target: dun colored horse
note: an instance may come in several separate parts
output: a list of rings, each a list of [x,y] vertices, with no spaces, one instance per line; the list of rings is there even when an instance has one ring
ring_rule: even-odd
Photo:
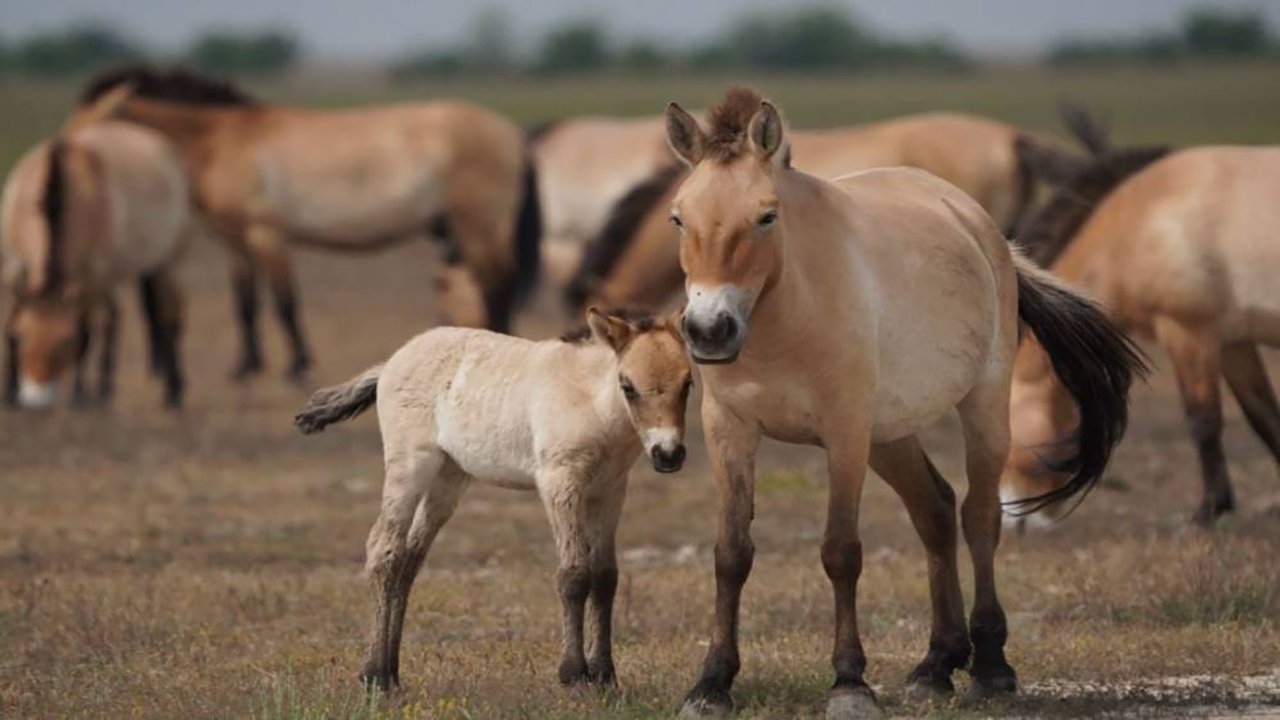
[[[471,284],[485,303],[479,310],[450,308],[450,321],[469,320],[505,332],[516,302],[536,278],[540,229],[535,176],[520,128],[481,107],[454,101],[437,101],[341,110],[314,110],[258,103],[230,86],[183,72],[160,74],[142,68],[104,74],[89,85],[82,100],[89,106],[110,104],[118,117],[158,130],[172,141],[187,169],[196,203],[215,231],[251,252],[265,269],[292,347],[291,376],[304,372],[310,362],[296,310],[295,289],[286,246],[289,241],[339,251],[365,252],[428,231],[446,238],[449,268],[441,280],[444,298],[474,296],[451,285]],[[245,350],[237,374],[258,372],[263,364],[256,331],[256,291],[252,268],[241,262],[236,269],[237,296]]]
[[[955,113],[932,113],[904,117],[852,128],[792,132],[790,150],[796,166],[807,173],[827,179],[862,169],[903,165],[922,168],[960,187],[1009,228],[1017,227],[1030,206],[1037,184],[1028,167],[1028,157],[1035,156],[1045,161],[1062,154],[1054,145],[1022,134],[1011,126],[993,120]],[[682,283],[674,232],[667,220],[667,210],[683,172],[674,166],[657,171],[617,201],[608,221],[586,249],[576,275],[566,289],[566,300],[575,310],[594,301],[657,309],[676,296]]]
[[[437,533],[450,518],[465,488],[474,480],[538,492],[550,518],[559,558],[556,580],[563,608],[563,642],[559,676],[562,683],[612,682],[611,621],[617,578],[615,539],[630,467],[643,449],[658,472],[675,472],[683,466],[685,409],[692,381],[691,369],[674,320],[604,314],[589,312],[589,331],[557,340],[533,342],[478,330],[438,327],[412,340],[387,360],[344,385],[317,392],[295,421],[308,434],[362,412],[376,402],[384,447],[386,473],[381,514],[369,535],[367,564],[377,602],[364,681],[383,689],[398,684],[400,639],[409,591]],[[584,652],[584,612],[589,600],[594,632],[590,659]]]
[[[113,393],[118,315],[114,295],[118,284],[139,279],[150,333],[152,366],[164,375],[166,405],[178,406],[184,385],[176,346],[181,314],[174,268],[190,222],[188,185],[178,156],[162,136],[127,123],[107,122],[63,133],[29,150],[8,177],[0,210],[4,279],[12,300],[7,326],[6,401],[30,407],[46,407],[55,401],[56,382],[70,364],[75,364],[73,398],[77,405],[88,400],[85,364],[93,338],[100,342],[96,400],[106,402]]]
[[[1030,223],[1024,237],[1035,260],[1062,278],[1088,290],[1126,330],[1155,341],[1165,350],[1175,370],[1192,436],[1199,454],[1203,496],[1193,519],[1204,526],[1235,506],[1222,445],[1223,420],[1219,378],[1224,377],[1252,428],[1280,463],[1280,408],[1258,353],[1258,345],[1280,346],[1280,294],[1275,292],[1270,270],[1280,262],[1280,208],[1274,198],[1280,179],[1280,147],[1203,147],[1170,153],[1164,147],[1117,150],[1098,144],[1093,162],[1075,175]],[[1071,433],[1077,419],[1059,380],[1048,369],[1043,348],[1029,338],[1018,351],[1012,395],[1014,426],[1027,428],[1026,442],[1017,445],[1003,480],[1003,495],[1011,500],[1041,494],[1062,485],[1062,475],[1040,461]],[[1066,509],[1060,504],[1043,508],[1048,517],[1058,516]]]
[[[709,116],[709,131],[674,103],[667,110],[669,141],[690,170],[670,207],[670,219],[680,230],[680,262],[687,279],[683,332],[704,383],[702,421],[721,504],[715,555],[715,627],[700,678],[688,696],[682,714],[724,716],[731,709],[730,688],[739,668],[738,620],[741,592],[752,567],[754,457],[761,436],[825,448],[829,471],[827,520],[820,554],[835,599],[834,684],[826,706],[829,718],[879,717],[881,713],[863,677],[865,657],[858,633],[855,596],[862,563],[857,510],[868,464],[899,493],[928,554],[933,623],[928,652],[908,678],[913,691],[950,693],[954,669],[967,667],[980,694],[1014,691],[1017,679],[1003,652],[1007,623],[996,592],[994,557],[1001,525],[999,481],[1010,447],[1009,391],[1021,320],[1048,350],[1049,361],[1080,408],[1068,483],[1035,503],[1078,495],[1095,483],[1124,430],[1129,382],[1143,364],[1137,352],[1095,304],[1064,287],[1012,250],[994,221],[972,197],[926,172],[904,168],[876,169],[826,182],[790,168],[786,134],[778,111],[753,91],[733,89]],[[969,483],[960,515],[973,564],[975,599],[967,630],[956,558],[955,494],[926,457],[915,433],[954,406],[963,425]]]

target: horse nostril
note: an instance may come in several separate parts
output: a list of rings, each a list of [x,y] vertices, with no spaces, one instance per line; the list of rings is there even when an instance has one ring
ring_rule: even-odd
[[[673,464],[677,466],[681,465],[684,461],[686,457],[686,450],[683,445],[679,445],[672,454],[671,459]]]
[[[732,316],[727,313],[718,316],[715,322],[708,333],[708,339],[715,343],[724,343],[733,337],[736,333],[736,322]]]
[[[691,321],[686,317],[682,322],[685,336],[687,340],[693,343],[699,343],[705,338],[699,325]]]

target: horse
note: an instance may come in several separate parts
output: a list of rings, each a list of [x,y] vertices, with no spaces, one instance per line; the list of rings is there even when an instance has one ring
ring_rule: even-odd
[[[111,106],[114,117],[147,126],[168,137],[185,163],[197,206],[215,232],[248,250],[265,271],[293,352],[287,374],[297,379],[311,365],[298,314],[287,242],[337,251],[366,252],[423,232],[444,238],[448,268],[439,280],[441,297],[482,297],[481,309],[446,308],[446,317],[462,313],[496,331],[508,331],[511,314],[537,277],[540,225],[536,178],[521,129],[484,108],[458,101],[432,101],[350,109],[316,110],[260,103],[229,85],[180,70],[162,74],[141,67],[103,73],[88,84],[81,99],[84,107]],[[244,353],[235,374],[238,378],[259,372],[263,364],[256,329],[257,304],[253,267],[238,261],[234,274]],[[451,284],[471,283],[478,292],[457,292]]]
[[[580,260],[581,251],[603,226],[614,203],[634,185],[659,169],[671,164],[660,117],[628,118],[585,116],[557,120],[533,129],[528,136],[537,170],[543,223],[542,266],[557,286],[567,282]]]
[[[437,533],[451,516],[465,488],[474,480],[539,493],[550,520],[559,558],[556,582],[563,610],[563,643],[558,674],[562,684],[614,682],[611,645],[612,606],[617,582],[615,538],[631,465],[643,450],[659,473],[677,472],[684,462],[685,409],[692,385],[692,370],[674,319],[593,311],[588,312],[588,329],[556,340],[534,342],[476,329],[436,328],[414,338],[383,363],[343,385],[318,391],[295,420],[302,432],[311,433],[377,405],[386,470],[381,513],[367,539],[367,567],[377,601],[367,659],[361,676],[367,686],[383,689],[398,685],[400,639],[409,591]],[[589,660],[583,650],[584,608],[589,599],[594,633]]]
[[[74,363],[73,401],[78,405],[89,402],[85,363],[95,337],[99,343],[98,381],[94,399],[102,404],[113,395],[118,321],[115,291],[121,283],[139,281],[151,342],[151,366],[163,375],[166,406],[180,406],[184,384],[177,346],[181,322],[181,305],[175,269],[191,225],[188,184],[178,155],[163,138],[149,130],[122,122],[104,122],[65,132],[28,150],[10,174],[0,204],[0,228],[4,229],[0,255],[12,304],[6,323],[6,402],[44,408],[55,402],[57,379]]]
[[[994,120],[957,113],[938,112],[908,116],[850,128],[791,132],[791,150],[796,166],[809,174],[829,178],[867,168],[903,165],[923,168],[963,189],[1010,229],[1021,224],[1039,189],[1036,177],[1029,171],[1030,158],[1035,157],[1043,169],[1052,161],[1066,162],[1070,156],[1052,142],[1022,133],[1012,126]],[[655,171],[616,202],[606,224],[586,248],[574,278],[565,288],[565,302],[576,312],[593,301],[654,309],[662,307],[677,295],[683,281],[677,257],[677,243],[667,219],[667,208],[683,174],[679,165],[671,165]]]
[[[677,228],[686,295],[681,329],[703,385],[702,423],[721,504],[715,548],[715,623],[700,677],[681,707],[683,717],[725,716],[732,710],[730,688],[739,669],[738,620],[741,593],[753,563],[754,459],[761,436],[825,449],[829,475],[827,518],[820,554],[835,600],[834,683],[827,701],[828,718],[881,717],[881,711],[863,676],[866,661],[857,628],[856,585],[863,565],[857,513],[868,464],[899,494],[927,552],[933,620],[928,652],[908,677],[911,694],[953,693],[952,672],[967,666],[977,693],[985,695],[1016,691],[1016,673],[1005,657],[1006,619],[997,596],[993,561],[1002,523],[998,483],[1010,446],[1009,387],[1021,323],[1039,338],[1070,395],[1081,405],[1074,457],[1061,461],[1072,473],[1067,485],[1030,501],[1036,504],[1078,495],[1094,485],[1125,428],[1129,384],[1144,368],[1139,352],[1098,307],[1022,257],[978,203],[958,188],[919,169],[881,167],[826,181],[792,169],[780,111],[753,90],[734,87],[708,115],[708,130],[674,102],[666,110],[669,143],[689,170],[668,210]],[[975,599],[967,630],[956,558],[955,494],[925,455],[917,431],[954,407],[960,412],[969,488],[960,513],[973,565]]]
[[[1035,260],[1061,278],[1083,288],[1107,308],[1114,320],[1129,332],[1157,343],[1169,357],[1175,372],[1191,436],[1198,453],[1203,492],[1192,521],[1205,527],[1236,507],[1222,444],[1223,419],[1219,377],[1224,378],[1256,435],[1280,463],[1280,410],[1257,348],[1280,345],[1280,298],[1271,290],[1269,270],[1280,258],[1273,239],[1280,228],[1280,211],[1271,198],[1280,179],[1280,147],[1207,146],[1173,151],[1165,147],[1112,148],[1099,142],[1093,149],[1093,162],[1075,174],[1028,224],[1025,240]],[[1028,338],[1017,354],[1012,395],[1014,425],[1028,428],[1027,442],[1015,449],[1002,480],[1002,494],[1009,500],[1041,494],[1061,484],[1061,476],[1036,458],[1054,456],[1056,444],[1070,433],[1076,418],[1055,377],[1047,370],[1042,348]],[[1037,521],[1060,517],[1068,508],[1061,503],[1044,507]]]

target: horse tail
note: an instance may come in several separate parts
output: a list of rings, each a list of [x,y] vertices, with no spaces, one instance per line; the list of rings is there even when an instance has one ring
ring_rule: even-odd
[[[306,405],[294,418],[294,424],[305,434],[311,434],[322,431],[328,425],[352,418],[362,413],[375,403],[377,394],[377,386],[384,364],[378,364],[362,373],[346,383],[321,389],[312,394]]]
[[[48,168],[39,207],[47,227],[47,244],[40,290],[44,294],[49,294],[57,290],[61,284],[63,271],[62,254],[64,215],[67,191],[64,164],[66,146],[62,136],[57,136],[49,143]]]
[[[542,226],[542,217],[536,164],[531,157],[526,157],[522,180],[522,197],[517,216],[513,240],[514,245],[515,273],[513,280],[513,304],[518,306],[527,300],[536,286],[540,273]]]
[[[1095,302],[1070,289],[1015,251],[1018,286],[1018,312],[1021,320],[1044,349],[1055,374],[1078,406],[1079,424],[1074,439],[1077,445],[1073,456],[1048,464],[1052,471],[1071,474],[1067,483],[1056,490],[1009,504],[1017,507],[1019,513],[1032,513],[1050,504],[1078,495],[1082,499],[1099,479],[1126,428],[1128,416],[1128,394],[1133,378],[1145,376],[1149,369],[1144,355]]]

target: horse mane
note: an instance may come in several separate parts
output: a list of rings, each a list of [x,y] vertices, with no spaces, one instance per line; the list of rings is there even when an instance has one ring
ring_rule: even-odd
[[[764,99],[759,91],[743,86],[734,86],[729,89],[719,103],[710,109],[707,114],[708,132],[705,140],[704,151],[706,155],[722,162],[727,162],[739,156],[744,149],[749,122],[759,109]]]
[[[66,192],[66,182],[63,159],[65,154],[65,142],[60,138],[56,138],[49,143],[48,162],[48,170],[39,203],[41,214],[47,224],[48,240],[43,275],[37,293],[44,298],[51,295],[61,286],[63,278],[62,254],[65,198]]]
[[[1126,180],[1171,152],[1169,146],[1144,146],[1107,152],[1097,157],[1060,186],[1047,204],[1030,219],[1018,240],[1029,256],[1038,265],[1046,268],[1058,258],[1101,202]]]
[[[525,136],[528,143],[535,144],[555,131],[563,124],[565,118],[554,118],[556,119],[547,120],[525,128]]]
[[[192,105],[235,106],[250,106],[259,104],[255,98],[230,83],[212,78],[186,69],[176,68],[164,71],[141,65],[111,69],[98,74],[87,83],[80,96],[80,105],[86,106],[90,105],[111,90],[123,83],[131,83],[136,97]]]
[[[630,308],[609,308],[601,311],[605,314],[619,318],[631,324],[642,334],[657,331],[660,327],[657,318],[652,314]],[[578,345],[590,342],[593,334],[588,324],[584,323],[560,336],[559,340],[566,343]]]
[[[577,270],[564,291],[566,302],[575,309],[582,305],[600,281],[608,277],[625,251],[633,241],[641,225],[662,198],[684,172],[683,166],[673,164],[656,171],[634,186],[615,203],[605,224],[600,231],[586,246]]]

